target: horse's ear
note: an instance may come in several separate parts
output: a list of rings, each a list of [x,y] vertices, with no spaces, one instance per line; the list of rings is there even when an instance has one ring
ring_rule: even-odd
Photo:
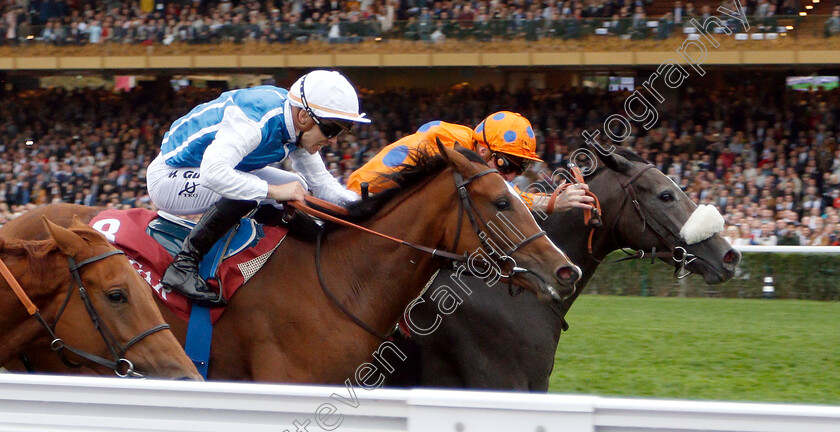
[[[467,176],[471,175],[475,168],[473,168],[471,162],[464,156],[457,151],[449,148],[442,144],[439,138],[436,138],[437,149],[440,154],[449,166],[463,175]]]
[[[88,228],[90,227],[82,221],[78,214],[74,214],[72,220],[71,227]]]
[[[445,147],[439,137],[435,138],[436,145],[438,152],[447,162],[448,163],[449,162],[449,158],[445,150],[446,150],[446,145]]]
[[[614,171],[621,173],[625,173],[629,171],[632,164],[631,162],[622,156],[613,152],[606,156],[599,155],[601,159],[607,167]]]
[[[65,254],[69,256],[75,256],[85,248],[85,243],[81,237],[69,230],[53,223],[44,216],[42,216],[46,229],[54,240],[59,249]]]

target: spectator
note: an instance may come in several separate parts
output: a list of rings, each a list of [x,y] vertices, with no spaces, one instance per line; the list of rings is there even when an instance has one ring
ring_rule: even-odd
[[[824,32],[826,38],[831,37],[840,34],[840,11],[836,7],[832,12],[831,16],[826,22],[824,26]]]
[[[683,22],[683,18],[685,13],[682,5],[681,1],[678,0],[674,2],[674,6],[672,14],[673,18],[673,24],[680,26]]]

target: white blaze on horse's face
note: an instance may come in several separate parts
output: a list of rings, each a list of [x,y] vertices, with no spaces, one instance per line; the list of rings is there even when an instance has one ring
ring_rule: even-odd
[[[687,245],[692,245],[706,240],[723,231],[724,225],[724,219],[718,211],[716,207],[712,205],[704,205],[700,204],[694,211],[680,230],[680,235]]]

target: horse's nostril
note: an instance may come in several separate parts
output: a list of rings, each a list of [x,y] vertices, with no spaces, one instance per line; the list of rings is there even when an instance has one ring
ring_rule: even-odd
[[[574,269],[570,266],[563,266],[558,269],[556,273],[559,279],[565,281],[570,281],[577,278],[576,277]]]
[[[730,249],[724,256],[722,261],[726,264],[732,264],[736,262],[737,258],[737,253],[734,249]]]

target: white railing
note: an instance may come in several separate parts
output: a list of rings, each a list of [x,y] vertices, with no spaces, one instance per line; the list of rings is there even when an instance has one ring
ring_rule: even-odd
[[[805,254],[820,253],[840,254],[840,246],[772,246],[750,245],[736,245],[732,247],[741,252],[776,253],[784,253]]]
[[[840,432],[840,406],[822,406],[607,398],[602,397],[541,394],[426,390],[350,389],[343,387],[299,386],[213,382],[175,382],[151,380],[0,374],[0,431],[68,430],[77,431],[247,431],[395,431],[432,432],[455,431],[506,432],[525,431],[562,432],[681,431],[783,432],[800,431]]]

